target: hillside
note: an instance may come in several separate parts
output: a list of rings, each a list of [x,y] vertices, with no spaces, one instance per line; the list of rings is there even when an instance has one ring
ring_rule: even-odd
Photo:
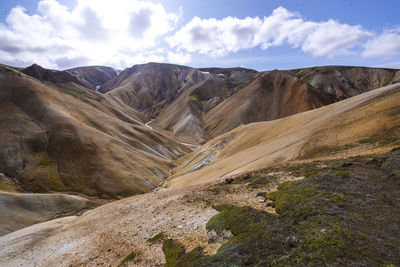
[[[82,197],[63,194],[29,194],[6,192],[0,192],[0,211],[2,215],[0,219],[0,236],[4,235],[34,224],[60,217],[75,214],[83,210],[92,208],[97,205],[87,199]]]
[[[356,67],[330,66],[291,70],[277,70],[262,72],[240,68],[223,69],[219,68],[210,68],[196,69],[183,66],[167,64],[150,63],[141,65],[136,65],[126,70],[103,85],[99,90],[120,99],[128,105],[145,113],[153,119],[151,126],[173,132],[177,136],[185,137],[201,143],[233,129],[242,124],[247,124],[252,122],[273,120],[327,105],[370,90],[395,83],[400,81],[400,74],[399,70]]]
[[[22,71],[28,75],[61,87],[84,87],[102,92],[141,112],[151,119],[150,126],[161,130],[165,130],[189,142],[203,143],[240,125],[253,122],[274,120],[327,105],[380,87],[400,82],[400,74],[399,70],[372,68],[336,66],[330,66],[288,70],[277,70],[261,72],[242,68],[202,68],[198,69],[185,66],[157,63],[148,63],[127,68],[119,74],[112,68],[99,66],[81,67],[64,71],[45,70],[36,64]]]
[[[167,136],[144,126],[147,117],[119,101],[82,87],[71,87],[66,84],[61,87],[52,86],[6,67],[0,67],[1,100],[0,115],[1,113],[0,169],[6,176],[17,179],[19,189],[24,192],[72,191],[104,198],[118,198],[149,191],[163,183],[174,163],[174,159],[190,149]]]
[[[81,266],[101,264],[155,266],[165,264],[169,266],[220,266],[225,264],[291,266],[328,264],[377,265],[397,264],[400,260],[398,230],[400,223],[398,209],[400,118],[400,85],[390,85],[358,95],[336,103],[276,120],[253,123],[239,127],[212,140],[178,160],[179,165],[164,189],[106,204],[80,216],[72,216],[34,225],[0,237],[0,264],[16,265],[25,263],[42,265]]]
[[[110,67],[100,66],[88,66],[86,67],[80,67],[69,69],[64,71],[68,73],[75,77],[81,84],[90,89],[97,90],[104,84],[108,81],[118,76],[118,71]]]
[[[21,72],[25,74],[35,78],[41,81],[51,83],[55,85],[70,84],[72,83],[78,85],[83,86],[85,85],[74,76],[69,73],[64,71],[60,71],[56,70],[46,69],[36,64],[34,64],[30,66],[21,70]]]
[[[285,117],[290,115],[324,106],[368,91],[400,81],[400,72],[395,70],[353,67],[331,66],[305,69],[285,71],[277,71],[265,72],[256,77],[253,82],[225,101],[213,109],[204,116],[204,124],[207,131],[214,137],[233,129],[242,124],[247,124],[251,122],[263,121],[267,121]]]
[[[376,139],[382,138],[388,141],[389,149],[393,148],[392,140],[398,143],[400,116],[400,85],[389,85],[321,108],[268,122],[259,122],[241,126],[212,140],[205,144],[193,153],[181,158],[179,167],[174,170],[174,174],[165,186],[170,187],[188,185],[247,172],[267,165],[280,164],[300,157],[305,159],[325,155],[333,155],[337,152],[356,155],[362,151],[371,149],[368,145]]]

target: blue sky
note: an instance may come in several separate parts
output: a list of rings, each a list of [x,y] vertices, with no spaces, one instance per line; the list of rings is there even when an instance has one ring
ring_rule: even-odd
[[[342,0],[306,0],[302,1],[274,0],[245,1],[239,0],[163,0],[112,0],[10,0],[0,2],[0,62],[16,66],[27,66],[35,62],[47,68],[64,69],[81,65],[107,65],[122,69],[132,65],[151,61],[177,63],[198,67],[215,66],[226,67],[241,66],[261,70],[297,68],[322,65],[350,65],[400,68],[400,21],[397,13],[400,9],[400,0],[383,0],[379,1],[365,0],[346,1]]]

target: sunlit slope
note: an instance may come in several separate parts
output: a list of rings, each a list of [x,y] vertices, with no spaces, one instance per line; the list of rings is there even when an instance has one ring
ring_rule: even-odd
[[[400,81],[400,74],[397,70],[359,67],[332,66],[281,71],[277,70],[260,73],[253,78],[251,83],[206,113],[203,117],[204,127],[212,138],[233,129],[242,124],[260,121],[267,121],[281,118],[327,105],[362,93]]]
[[[298,158],[317,158],[333,152],[350,153],[362,153],[372,149],[374,145],[381,148],[385,146],[390,147],[399,140],[400,132],[400,85],[390,85],[317,109],[301,113],[281,119],[267,122],[252,123],[247,125],[241,126],[210,141],[193,154],[188,155],[181,159],[181,165],[174,170],[174,176],[165,186],[170,187],[178,187],[198,183],[249,171],[281,163]]]
[[[170,168],[175,165],[171,161],[188,149],[183,145],[178,143],[166,136],[150,129],[143,124],[147,119],[135,110],[119,101],[82,87],[69,87],[67,83],[61,88],[44,83],[11,69],[4,67],[0,69],[0,126],[0,170],[9,177],[17,179],[22,190],[30,192],[71,191],[103,197],[120,197],[148,191],[161,184],[168,175]]]

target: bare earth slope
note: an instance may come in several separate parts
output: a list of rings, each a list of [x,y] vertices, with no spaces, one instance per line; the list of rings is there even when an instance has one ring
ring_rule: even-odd
[[[22,190],[30,192],[71,191],[107,198],[121,197],[149,191],[163,183],[163,179],[167,177],[170,169],[174,165],[173,160],[188,149],[164,135],[150,129],[143,124],[146,120],[145,116],[119,101],[82,87],[69,87],[67,83],[64,87],[50,86],[14,70],[5,67],[0,69],[0,100],[2,104],[0,108],[0,136],[0,170],[9,177],[16,178]]]
[[[61,84],[73,83],[79,85],[84,86],[84,84],[79,81],[76,77],[65,71],[52,70],[43,68],[36,64],[34,64],[20,71],[25,74],[35,78],[41,81],[51,83],[56,85]]]
[[[119,98],[127,104],[138,110],[142,111],[152,117],[157,116],[162,108],[170,103],[179,96],[185,87],[190,87],[191,84],[195,84],[202,80],[200,72],[190,67],[169,64],[149,63],[148,64],[136,65],[123,71],[119,76],[109,81],[100,88],[100,92],[109,92],[109,94]]]
[[[275,70],[261,73],[255,77],[250,84],[208,112],[203,118],[205,129],[213,137],[233,129],[242,124],[247,124],[251,122],[263,121],[267,121],[285,117],[290,115],[324,106],[368,91],[400,81],[400,72],[396,70],[371,68],[335,66],[327,66],[304,69],[284,71]]]
[[[389,217],[398,207],[398,158],[371,157],[364,160],[351,159],[347,162],[316,162],[295,168],[290,172],[299,172],[306,176],[295,177],[283,167],[254,173],[234,180],[227,180],[225,185],[214,186],[217,182],[241,173],[278,164],[286,165],[293,159],[306,159],[316,160],[324,157],[331,152],[340,152],[342,157],[366,153],[385,152],[399,146],[400,104],[400,85],[391,85],[356,96],[334,104],[274,121],[248,124],[222,135],[204,145],[176,169],[176,175],[166,186],[175,188],[166,189],[110,203],[88,212],[79,217],[68,217],[39,224],[0,237],[0,264],[17,265],[61,266],[118,265],[128,256],[127,265],[158,266],[166,263],[183,264],[191,266],[211,266],[226,263],[245,265],[279,262],[283,265],[298,265],[310,262],[314,265],[321,262],[342,263],[349,260],[357,265],[363,265],[374,262],[385,264],[396,263],[400,256],[395,247],[384,244],[398,244],[399,240],[394,233],[399,221],[398,215]],[[209,158],[208,165],[190,173],[184,173],[203,159],[210,149],[216,152],[214,157]],[[184,254],[201,245],[210,256],[205,256],[199,249]],[[378,205],[385,211],[378,215],[373,205]],[[361,217],[349,217],[348,210]],[[371,249],[364,255],[359,254],[367,247]],[[283,184],[277,188],[277,184],[286,181],[297,181]],[[397,198],[393,201],[389,201],[387,194]],[[311,174],[302,171],[310,167]],[[215,204],[219,212],[212,208],[210,204]],[[382,247],[377,240],[385,240]],[[214,254],[221,243],[226,243]],[[316,171],[324,173],[319,177]]]
[[[93,207],[90,201],[82,197],[63,194],[26,194],[2,192],[0,190],[0,212],[2,215],[0,218],[0,236],[20,229],[33,224],[52,219],[58,216],[65,216],[69,214],[73,214],[84,209]]]
[[[207,133],[203,131],[202,119],[203,111],[211,109],[238,90],[238,88],[249,82],[256,72],[252,70],[240,68],[224,69],[213,68],[207,69],[196,69],[184,66],[168,64],[152,63],[137,65],[124,71],[117,77],[109,81],[100,88],[100,92],[104,92],[121,100],[128,105],[147,114],[154,119],[153,125],[172,132],[180,136],[191,137],[193,141],[198,141],[202,142],[208,138]]]
[[[69,69],[64,71],[72,75],[77,78],[77,80],[81,83],[86,87],[90,89],[97,90],[104,84],[108,81],[112,79],[117,76],[118,72],[114,69],[110,67],[100,66],[89,66],[85,67],[80,67]]]
[[[170,187],[178,187],[211,180],[221,177],[227,177],[269,165],[278,164],[312,153],[321,152],[338,149],[349,147],[364,139],[368,140],[371,136],[383,134],[389,136],[394,135],[396,141],[399,134],[400,112],[400,85],[390,85],[314,110],[301,113],[274,121],[254,123],[239,127],[212,140],[204,145],[193,154],[180,159],[181,163],[178,168],[174,170],[174,177],[165,186]]]
[[[399,70],[373,68],[334,66],[330,66],[290,70],[278,70],[262,72],[240,68],[223,69],[219,68],[208,68],[198,69],[168,64],[150,63],[141,65],[136,65],[124,71],[117,77],[107,82],[100,90],[147,114],[154,120],[151,125],[170,131],[179,136],[190,138],[196,142],[203,142],[233,129],[242,124],[247,124],[252,122],[273,120],[316,108],[342,100],[355,95],[400,81],[400,74]]]

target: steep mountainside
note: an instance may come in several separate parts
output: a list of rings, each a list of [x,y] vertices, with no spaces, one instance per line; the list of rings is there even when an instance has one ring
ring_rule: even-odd
[[[120,75],[104,84],[99,90],[104,93],[113,89],[110,94],[118,97],[131,106],[151,116],[157,115],[162,107],[170,103],[182,92],[184,87],[189,85],[198,83],[201,79],[200,73],[194,69],[189,67],[167,64],[150,63],[142,65],[136,65],[123,71]]]
[[[85,67],[80,67],[69,69],[64,71],[76,77],[78,81],[86,87],[90,89],[97,90],[104,84],[118,75],[118,71],[110,67],[100,66],[89,66]]]
[[[195,141],[203,141],[207,139],[207,135],[204,131],[202,123],[202,117],[203,111],[211,109],[217,105],[226,98],[230,96],[246,84],[250,82],[256,71],[242,68],[222,69],[217,68],[201,69],[196,69],[183,66],[169,64],[149,63],[150,64],[137,65],[125,70],[117,77],[107,82],[100,90],[120,99],[125,103],[145,113],[155,120],[154,125],[179,135],[189,137]],[[199,105],[199,100],[205,103]]]
[[[125,103],[144,112],[154,119],[150,125],[174,132],[177,135],[186,137],[198,142],[203,142],[235,128],[240,125],[252,122],[273,120],[333,103],[364,92],[400,81],[400,74],[399,70],[371,68],[334,66],[320,67],[282,71],[277,70],[257,73],[256,71],[241,68],[223,69],[218,68],[196,69],[181,66],[166,64],[148,63],[150,64],[138,65],[126,70],[117,77],[107,82],[100,90],[121,100]]]
[[[273,120],[320,107],[329,104],[393,83],[400,82],[400,72],[395,70],[353,67],[328,66],[305,69],[285,71],[273,71],[260,73],[253,82],[206,114],[203,119],[206,131],[213,137],[233,129],[242,124],[247,124],[251,122]]]
[[[146,117],[119,101],[83,87],[54,87],[6,67],[0,67],[0,100],[2,104],[0,108],[0,170],[6,175],[17,180],[21,189],[30,192],[71,191],[107,198],[121,197],[146,192],[162,184],[174,164],[173,160],[189,149],[185,146],[160,133],[145,126]]]

